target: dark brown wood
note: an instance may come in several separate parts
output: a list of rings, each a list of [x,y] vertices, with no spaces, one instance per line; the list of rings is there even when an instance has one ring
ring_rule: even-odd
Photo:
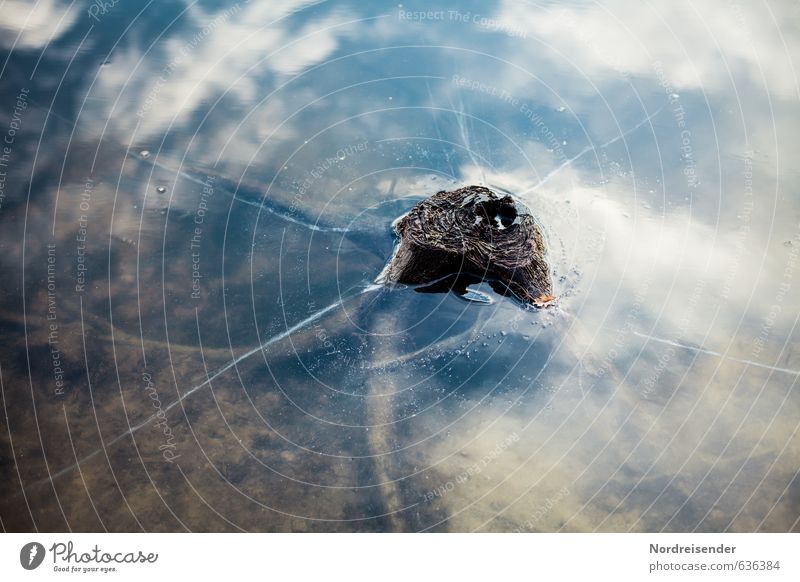
[[[501,197],[485,187],[469,186],[453,191],[441,191],[416,205],[411,211],[396,222],[395,228],[400,240],[394,256],[379,278],[379,282],[416,285],[418,291],[436,291],[451,290],[464,294],[467,285],[481,281],[487,281],[497,293],[513,296],[525,304],[543,307],[553,302],[551,279],[542,232],[527,207],[510,196]]]

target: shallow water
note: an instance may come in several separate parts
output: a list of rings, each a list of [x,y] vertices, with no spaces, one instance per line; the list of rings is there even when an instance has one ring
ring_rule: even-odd
[[[117,3],[103,12],[52,0],[30,8],[4,5],[0,25],[3,136],[8,137],[0,202],[0,374],[3,399],[0,516],[4,530],[215,531],[796,531],[800,530],[798,297],[800,241],[798,153],[797,8],[786,3],[758,7],[726,2],[632,7],[629,3],[463,3],[430,7],[391,3],[295,2]],[[393,251],[392,222],[426,195],[468,184],[482,184],[524,200],[546,231],[558,307],[532,312],[480,285],[473,288],[479,301],[372,285]]]

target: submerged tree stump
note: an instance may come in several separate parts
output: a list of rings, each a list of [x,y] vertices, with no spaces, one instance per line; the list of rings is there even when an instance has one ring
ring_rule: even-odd
[[[394,256],[379,277],[377,282],[416,285],[418,291],[439,292],[449,289],[464,295],[467,285],[486,280],[497,293],[513,296],[525,304],[543,307],[553,302],[552,285],[542,232],[527,207],[509,196],[500,197],[485,187],[469,186],[453,191],[441,191],[416,205],[411,211],[396,222],[395,228],[400,240]]]

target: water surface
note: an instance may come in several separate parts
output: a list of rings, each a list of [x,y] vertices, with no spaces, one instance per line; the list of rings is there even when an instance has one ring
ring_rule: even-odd
[[[330,2],[119,2],[104,11],[52,0],[29,6],[11,2],[0,9],[3,157],[0,208],[2,435],[2,527],[14,531],[797,531],[800,526],[798,293],[800,238],[797,8],[786,1],[764,4],[670,2],[657,5],[510,2],[429,4]],[[480,285],[490,304],[371,285],[393,251],[392,222],[425,196],[471,183],[519,196],[546,230],[558,308],[532,312]]]

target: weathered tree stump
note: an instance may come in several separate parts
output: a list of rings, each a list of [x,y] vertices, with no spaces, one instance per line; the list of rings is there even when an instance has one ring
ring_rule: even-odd
[[[542,232],[527,207],[509,196],[500,197],[485,187],[470,186],[453,191],[441,191],[416,205],[411,211],[396,222],[395,228],[400,240],[394,256],[378,278],[378,282],[417,285],[417,291],[437,292],[450,290],[464,295],[467,285],[486,280],[498,294],[513,296],[525,304],[543,307],[553,302],[551,279]]]

